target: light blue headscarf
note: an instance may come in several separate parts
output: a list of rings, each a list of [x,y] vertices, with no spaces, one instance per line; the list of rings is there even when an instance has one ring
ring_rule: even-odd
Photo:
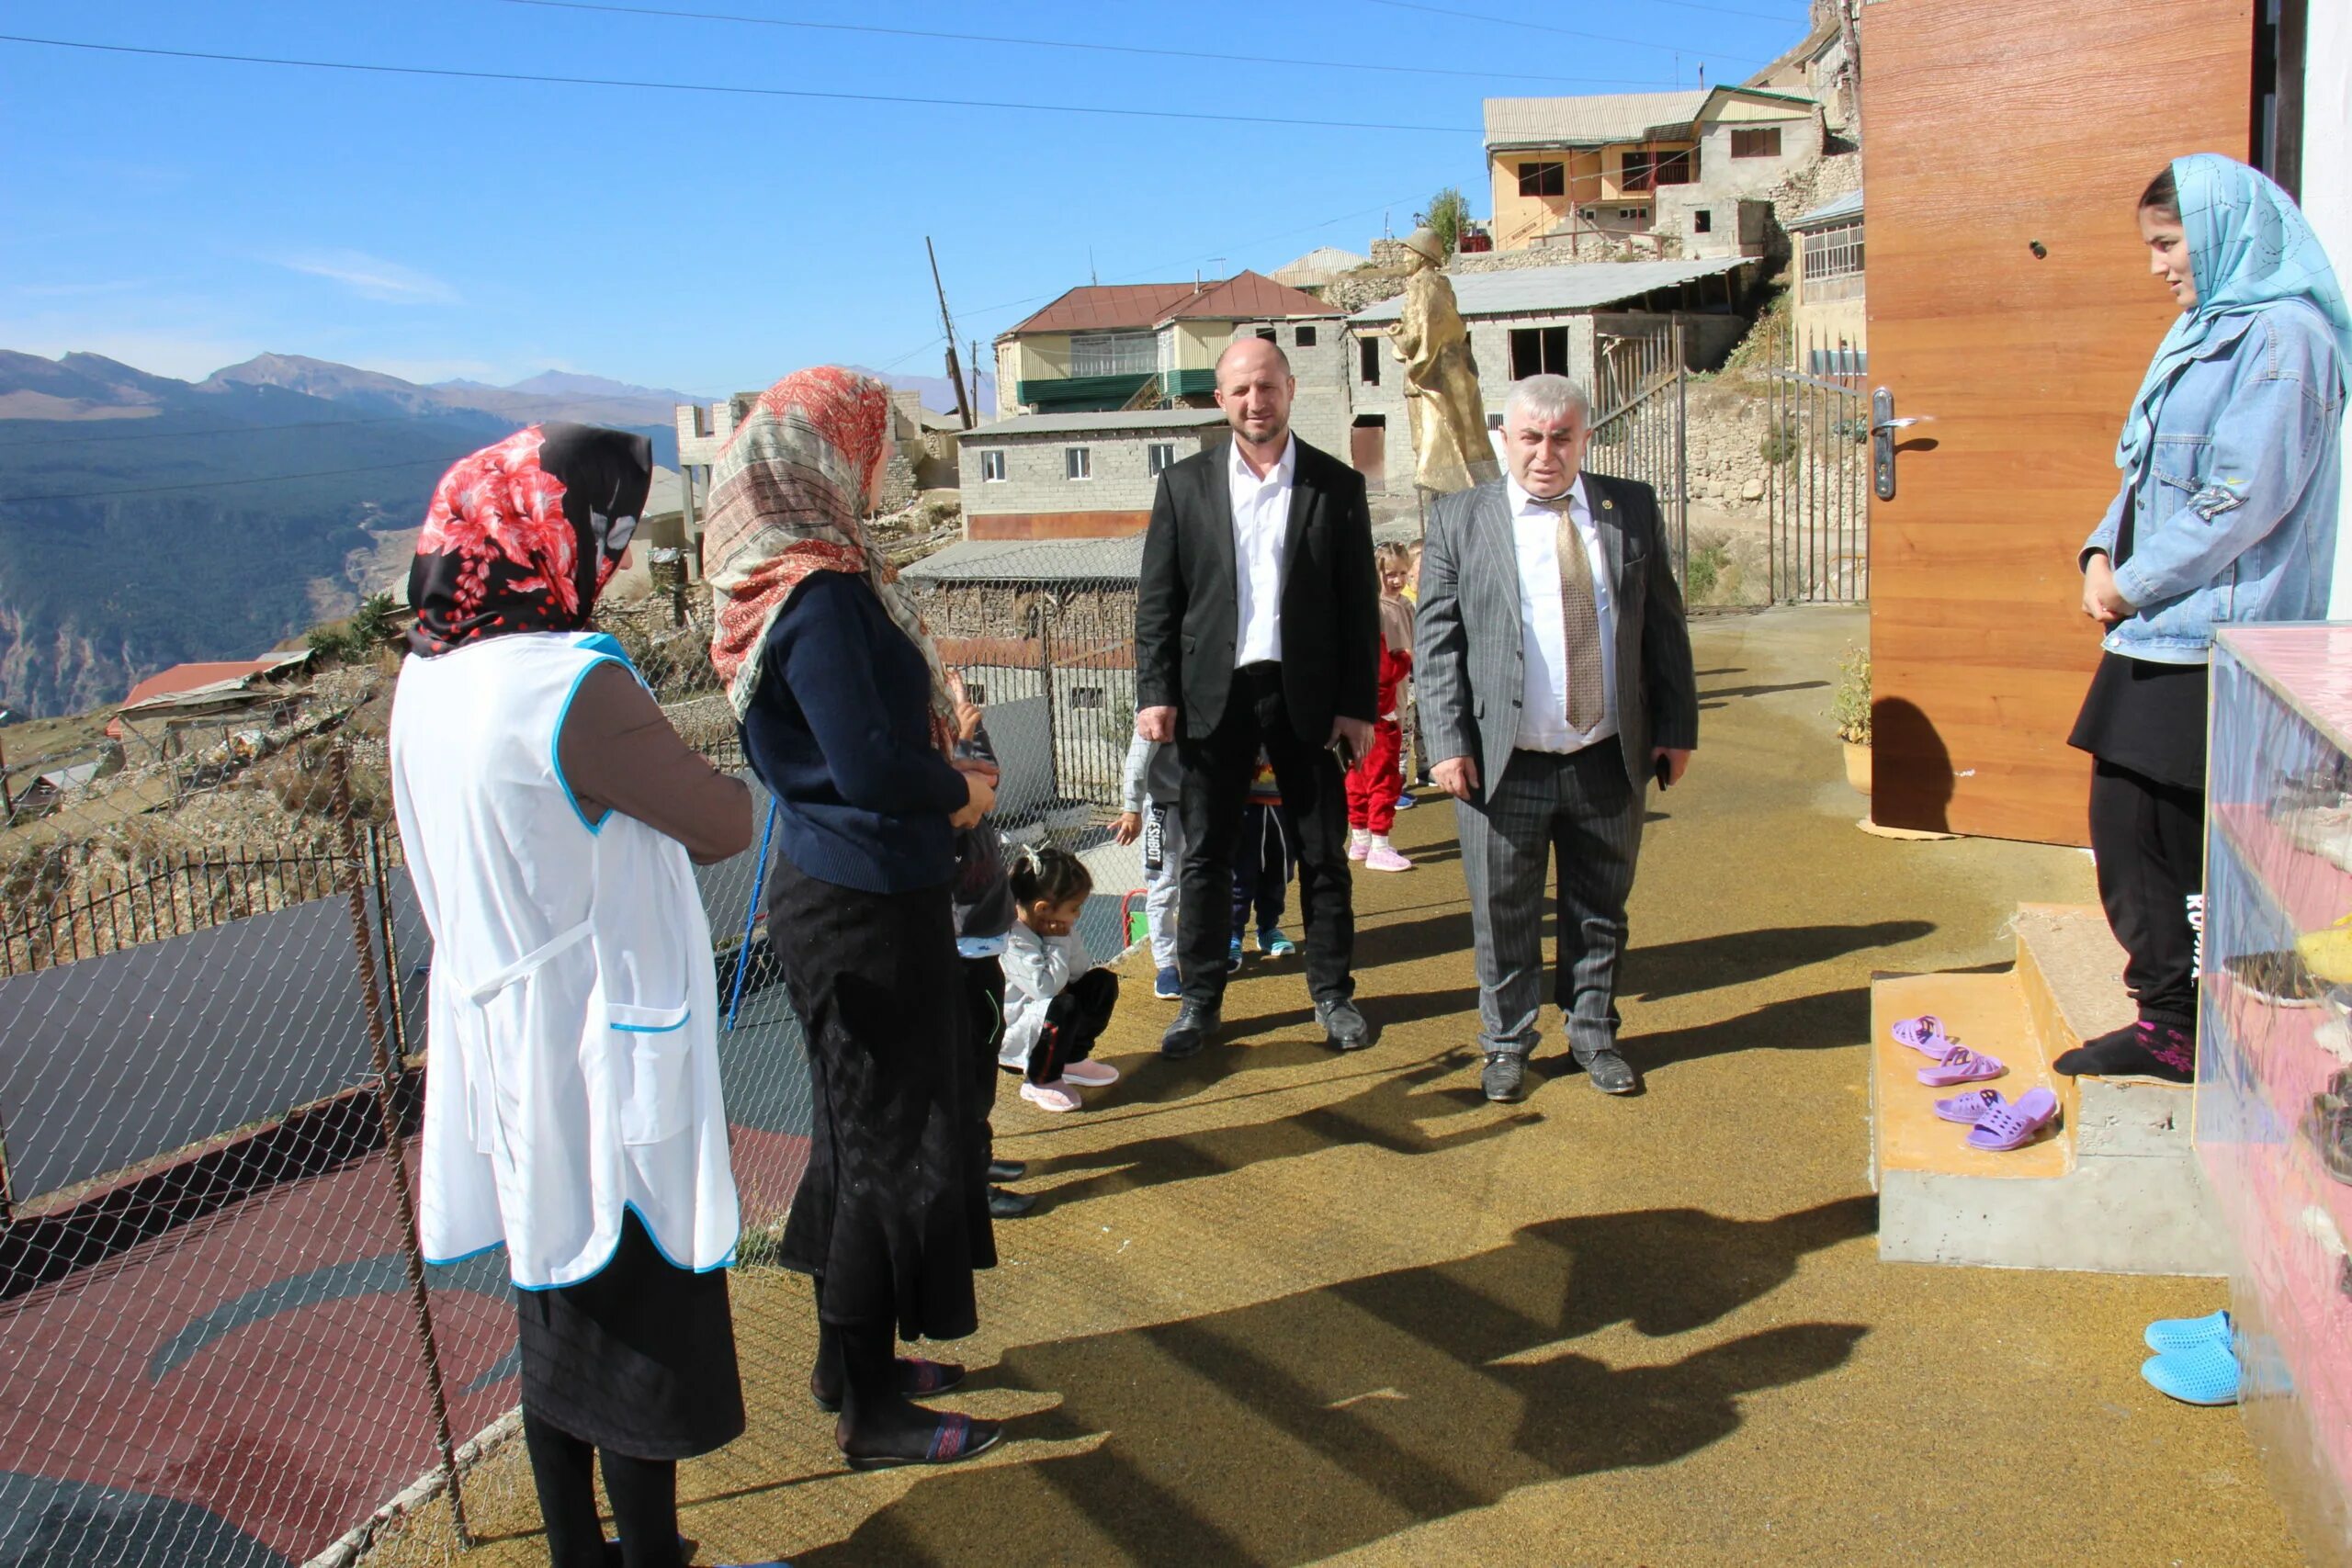
[[[2292,198],[2259,171],[2221,154],[2199,153],[2177,159],[2171,164],[2198,296],[2198,304],[2177,320],[2160,344],[2127,417],[2115,454],[2119,468],[2136,472],[2145,457],[2162,402],[2178,371],[2196,357],[2225,317],[2261,310],[2285,300],[2302,299],[2320,310],[2334,329],[2341,367],[2352,367],[2352,315],[2329,260]]]

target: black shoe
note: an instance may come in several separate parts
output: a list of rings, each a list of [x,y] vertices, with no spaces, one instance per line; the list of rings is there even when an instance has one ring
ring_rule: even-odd
[[[991,1186],[989,1190],[988,1204],[991,1219],[1008,1219],[1025,1215],[1034,1209],[1037,1201],[1035,1196],[1017,1193],[1000,1187]]]
[[[1523,1097],[1524,1057],[1502,1051],[1486,1054],[1482,1079],[1482,1088],[1487,1100],[1498,1103],[1514,1103]]]
[[[1021,1179],[1027,1173],[1025,1162],[1003,1159],[992,1159],[989,1165],[987,1174],[989,1182],[1002,1182]]]
[[[2194,1037],[2181,1028],[2143,1021],[2106,1034],[2059,1055],[2052,1064],[2053,1071],[2069,1076],[2151,1078],[2163,1082],[2186,1085],[2195,1081]]]
[[[1328,1044],[1336,1051],[1346,1052],[1362,1049],[1372,1043],[1369,1025],[1350,999],[1330,1000],[1315,1003],[1316,1017],[1326,1032]]]
[[[1639,1084],[1633,1068],[1614,1048],[1600,1048],[1588,1053],[1577,1052],[1575,1058],[1587,1073],[1595,1090],[1612,1095],[1629,1095],[1637,1091]]]
[[[1199,1053],[1221,1026],[1220,1009],[1187,1001],[1180,1009],[1179,1014],[1164,1033],[1160,1050],[1163,1058],[1173,1061],[1186,1059]]]

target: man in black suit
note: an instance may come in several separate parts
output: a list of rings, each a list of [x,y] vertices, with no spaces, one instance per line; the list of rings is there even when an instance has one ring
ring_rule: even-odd
[[[1273,343],[1250,337],[1229,345],[1217,365],[1217,398],[1233,436],[1162,473],[1144,547],[1136,615],[1137,729],[1147,739],[1176,742],[1183,770],[1184,857],[1181,882],[1178,956],[1183,1002],[1161,1045],[1171,1060],[1193,1055],[1219,1028],[1227,966],[1233,854],[1248,784],[1262,747],[1297,825],[1306,974],[1318,1021],[1337,1050],[1369,1044],[1369,1029],[1351,1001],[1352,921],[1341,760],[1368,747],[1375,711],[1379,647],[1377,589],[1365,487],[1362,475],[1292,434],[1288,421],[1295,386],[1286,358]]]

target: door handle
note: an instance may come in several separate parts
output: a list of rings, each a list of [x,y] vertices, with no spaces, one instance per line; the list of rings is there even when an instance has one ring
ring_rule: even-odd
[[[1882,501],[1892,501],[1896,493],[1895,465],[1895,443],[1897,432],[1931,420],[1933,416],[1894,416],[1893,393],[1883,386],[1872,392],[1871,432],[1872,453],[1872,477],[1875,495]]]

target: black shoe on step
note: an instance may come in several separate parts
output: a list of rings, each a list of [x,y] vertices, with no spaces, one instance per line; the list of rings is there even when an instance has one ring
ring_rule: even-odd
[[[1315,1010],[1318,1023],[1324,1028],[1329,1047],[1342,1053],[1362,1049],[1372,1043],[1369,1025],[1350,999],[1341,999],[1316,1002]]]
[[[1002,1159],[992,1159],[989,1164],[987,1175],[989,1182],[1003,1182],[1020,1179],[1025,1176],[1027,1168],[1024,1162]]]
[[[1164,1032],[1160,1049],[1163,1058],[1172,1061],[1186,1059],[1199,1053],[1221,1026],[1220,1009],[1187,1001],[1182,1005],[1177,1017]]]
[[[991,1186],[989,1190],[988,1205],[991,1219],[1008,1219],[1025,1215],[1034,1209],[1037,1201],[1035,1196],[1017,1193],[1000,1187]]]
[[[2142,1021],[2102,1036],[2060,1055],[2052,1064],[2053,1071],[2070,1076],[2152,1078],[2163,1082],[2186,1085],[2194,1081],[2194,1041],[2188,1032],[2171,1025]]]

